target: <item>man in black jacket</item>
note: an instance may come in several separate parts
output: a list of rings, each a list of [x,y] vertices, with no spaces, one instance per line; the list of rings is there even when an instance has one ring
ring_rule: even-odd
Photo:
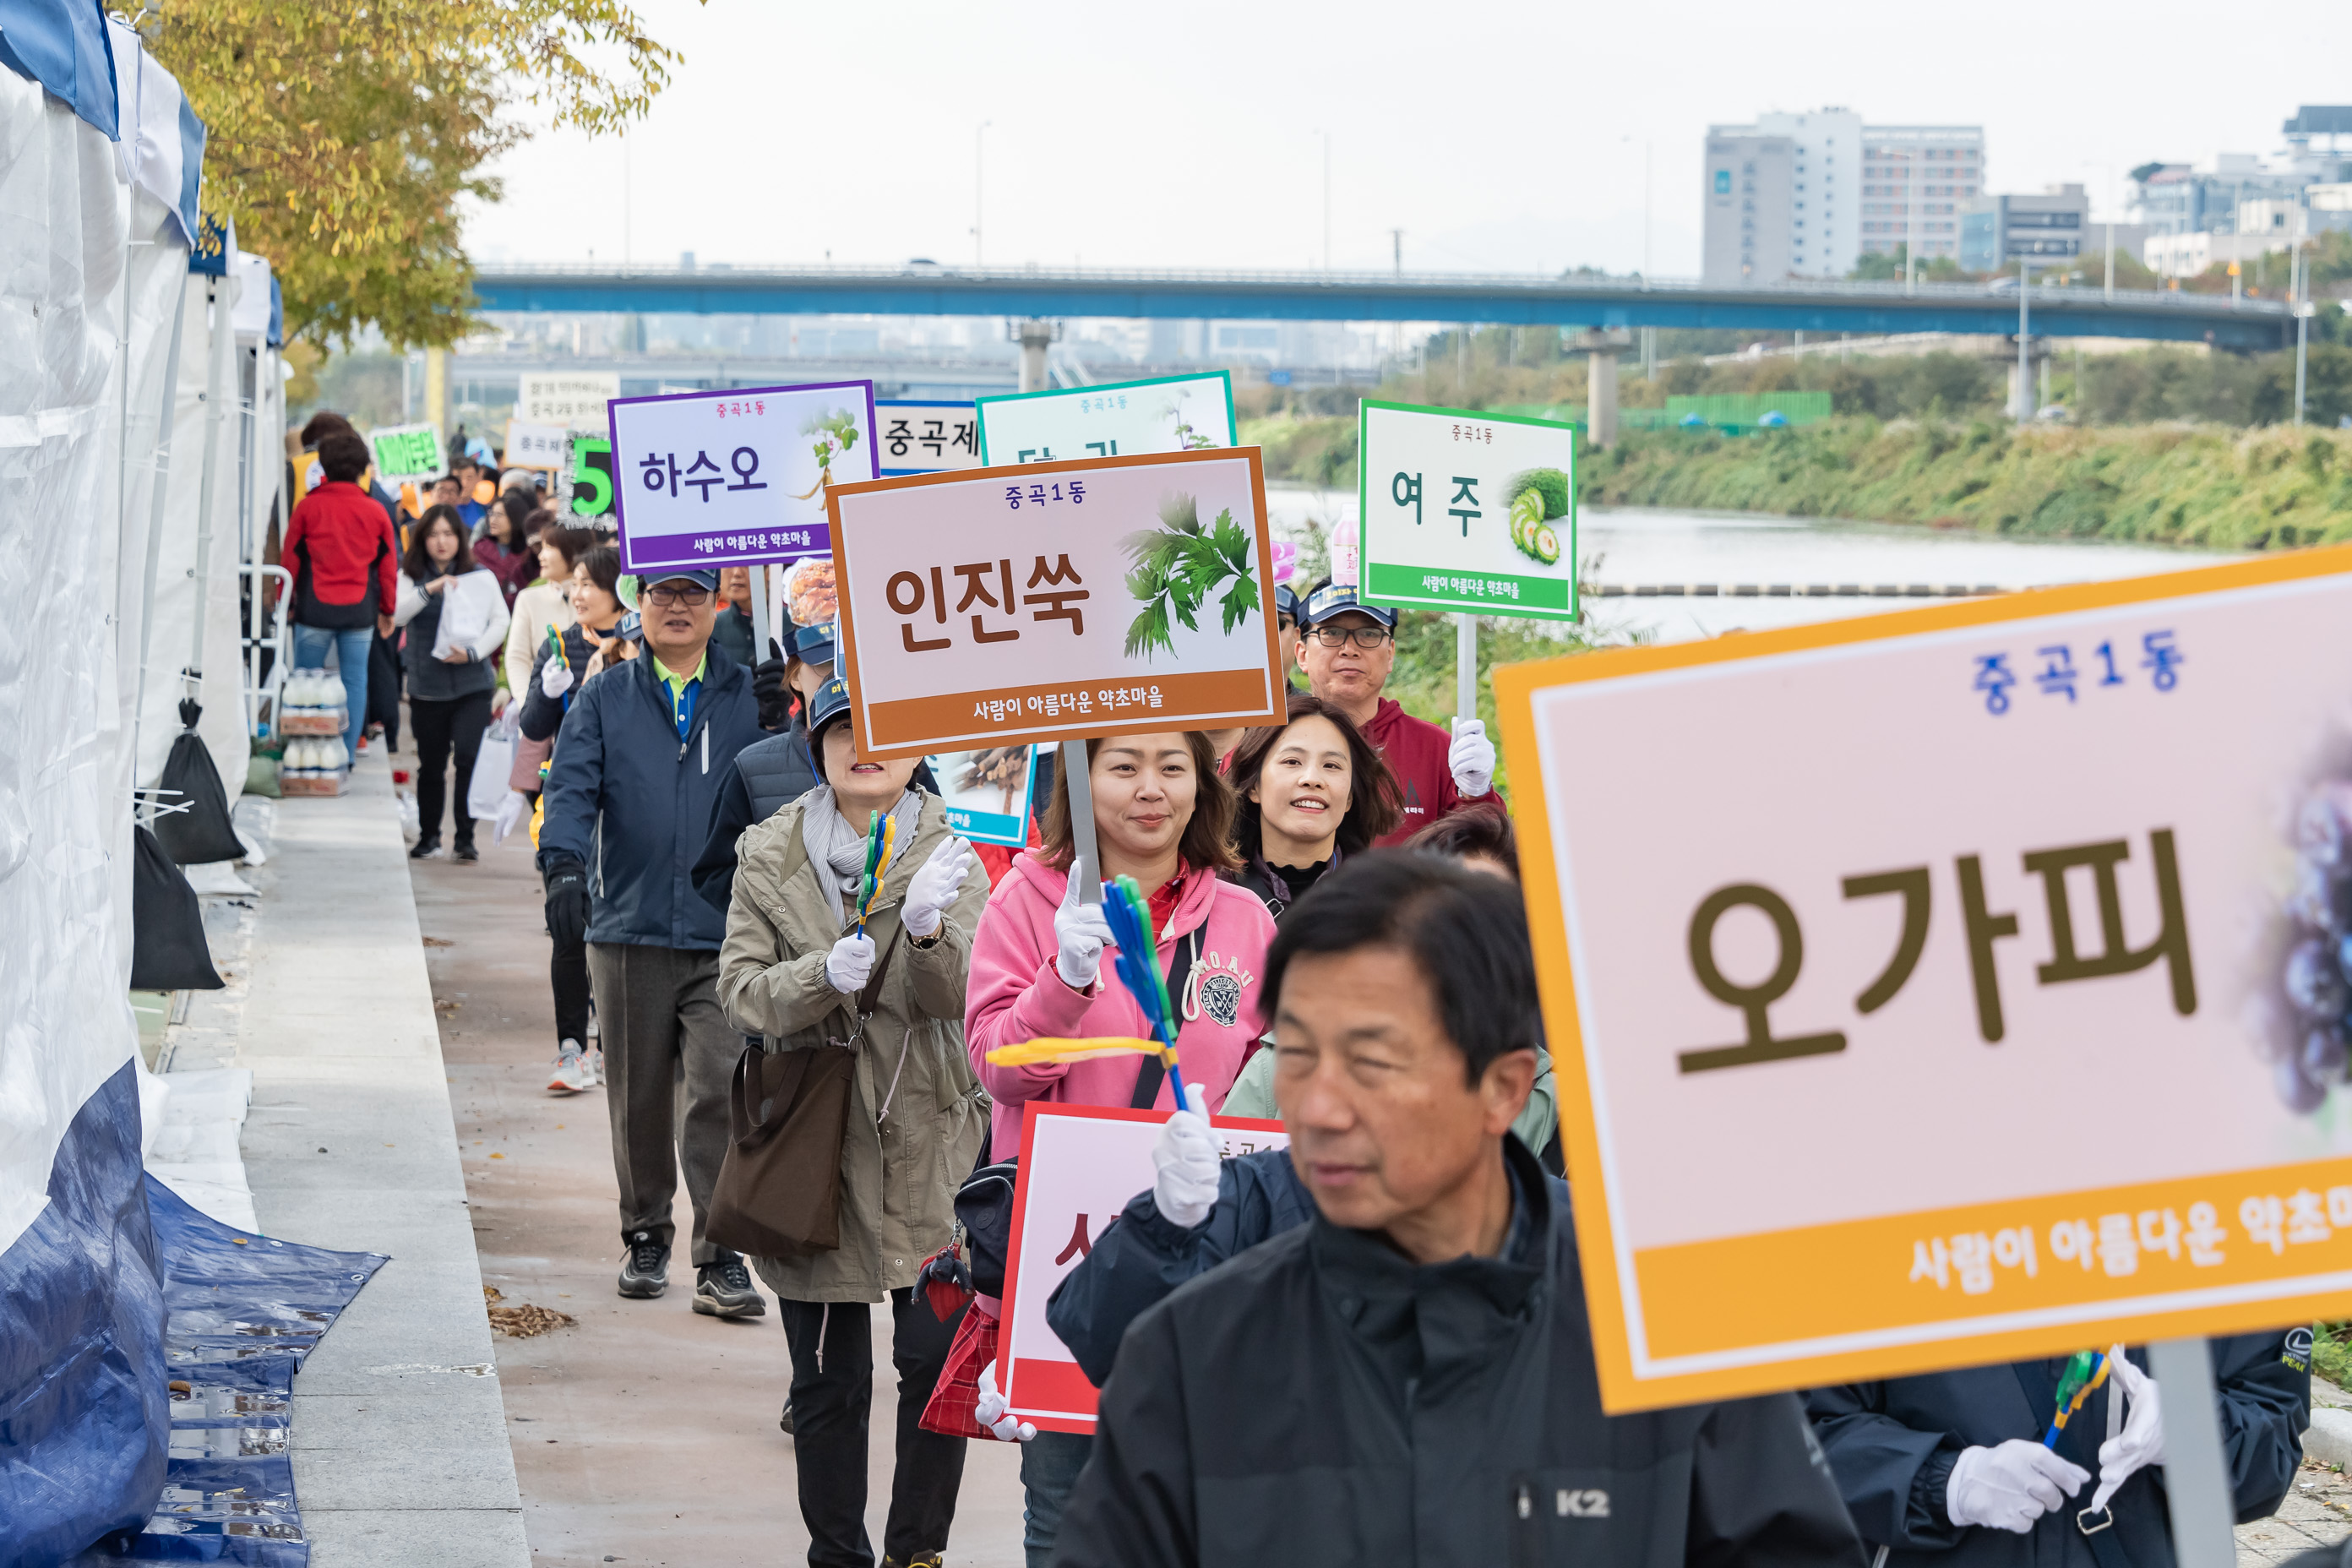
[[[2161,1473],[2163,1403],[2145,1371],[2145,1353],[2135,1349],[2069,1420],[2053,1452],[2039,1440],[2052,1420],[2062,1361],[2005,1364],[1811,1391],[1806,1399],[1817,1433],[1863,1538],[1889,1548],[1884,1563],[1959,1568],[2170,1568],[2175,1560]],[[2292,1488],[2308,1421],[2310,1330],[2210,1340],[2222,1442],[2239,1523],[2273,1514]]]
[[[725,915],[694,893],[688,874],[706,833],[718,787],[740,750],[761,738],[749,673],[709,640],[715,612],[716,572],[693,570],[654,576],[639,595],[645,651],[581,685],[563,721],[548,780],[538,862],[545,880],[550,932],[584,934],[605,1060],[605,1081],[626,1256],[617,1287],[625,1298],[662,1295],[675,1230],[670,1213],[681,1163],[692,1207],[696,1311],[727,1318],[762,1316],[765,1307],[740,1258],[704,1239],[706,1212],[729,1137],[730,1083],[743,1041],[726,1025],[715,989]],[[682,1076],[688,1105],[678,1117],[675,1084]]]
[[[1862,1565],[1861,1546],[1791,1394],[1612,1417],[1602,1414],[1566,1194],[1506,1132],[1531,1089],[1541,1033],[1523,905],[1510,885],[1423,857],[1376,853],[1352,861],[1301,900],[1269,951],[1264,972],[1277,1037],[1276,1095],[1316,1217],[1196,1279],[1134,1321],[1102,1393],[1095,1447],[1061,1522],[1055,1563],[1078,1568],[1234,1563],[1474,1565],[1586,1563],[1647,1568],[1695,1563]]]

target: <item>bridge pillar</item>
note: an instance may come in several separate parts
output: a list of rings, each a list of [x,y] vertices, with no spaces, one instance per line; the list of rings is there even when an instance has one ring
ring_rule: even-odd
[[[1618,432],[1618,356],[1633,348],[1633,337],[1628,330],[1601,331],[1588,331],[1570,339],[1566,346],[1589,353],[1588,427],[1587,447],[1597,451],[1614,446]]]
[[[1031,319],[1019,321],[1013,330],[1021,349],[1018,391],[1026,393],[1045,389],[1048,380],[1046,365],[1048,347],[1060,334],[1058,324],[1048,321]]]

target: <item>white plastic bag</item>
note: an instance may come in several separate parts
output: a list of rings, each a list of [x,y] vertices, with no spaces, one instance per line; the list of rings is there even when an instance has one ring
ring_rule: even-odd
[[[494,820],[508,794],[520,703],[510,701],[506,711],[494,720],[483,736],[469,783],[467,804],[467,815],[478,820]]]

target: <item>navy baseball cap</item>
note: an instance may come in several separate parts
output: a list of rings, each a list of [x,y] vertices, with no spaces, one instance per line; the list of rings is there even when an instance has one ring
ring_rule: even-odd
[[[1276,591],[1276,606],[1278,617],[1287,617],[1295,623],[1298,620],[1299,605],[1298,596],[1288,584],[1278,584]]]
[[[681,582],[698,586],[715,594],[719,586],[719,574],[717,570],[699,569],[657,570],[639,574],[640,589],[666,583]]]
[[[813,743],[820,741],[826,726],[835,720],[847,717],[850,705],[850,697],[845,681],[837,677],[825,682],[811,700],[808,732]]]
[[[1396,609],[1360,602],[1355,585],[1328,584],[1313,592],[1305,602],[1300,617],[1301,626],[1317,626],[1348,611],[1360,612],[1381,626],[1393,630],[1399,621]]]
[[[795,626],[793,636],[793,655],[803,663],[814,664],[833,663],[835,658],[836,628],[835,622],[817,626]]]

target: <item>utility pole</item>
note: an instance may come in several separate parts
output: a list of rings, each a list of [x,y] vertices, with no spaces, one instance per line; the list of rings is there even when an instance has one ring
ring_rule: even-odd
[[[2019,276],[2019,324],[2017,336],[2018,356],[2015,398],[2018,422],[2023,424],[2030,422],[2032,416],[2032,384],[2030,359],[2029,312],[2030,277],[2028,258],[2021,254]]]
[[[1324,270],[1331,270],[1331,132],[1324,132]]]
[[[984,132],[992,124],[992,121],[981,122],[975,132],[974,221],[971,229],[974,249],[974,265],[976,270],[983,266],[982,233],[984,159]]]

